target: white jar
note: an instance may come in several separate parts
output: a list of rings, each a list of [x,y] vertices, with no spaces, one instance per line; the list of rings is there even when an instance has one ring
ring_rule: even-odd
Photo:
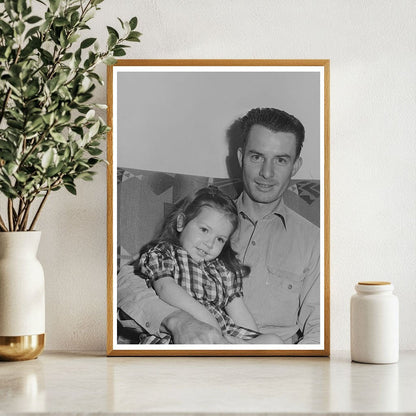
[[[351,360],[364,363],[386,364],[397,362],[399,357],[399,307],[397,297],[392,293],[394,288],[390,282],[371,282],[359,282],[355,287],[357,293],[352,296],[350,305],[351,343]]]

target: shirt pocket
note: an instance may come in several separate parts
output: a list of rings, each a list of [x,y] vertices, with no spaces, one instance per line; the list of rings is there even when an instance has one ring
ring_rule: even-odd
[[[281,268],[273,266],[267,265],[267,269],[270,275],[270,278],[268,282],[270,285],[270,279],[273,279],[275,284],[281,288],[285,293],[299,295],[301,288],[302,280],[302,276],[296,273],[290,272]]]
[[[275,266],[267,265],[267,269],[268,273],[266,285],[269,292],[273,299],[274,305],[270,308],[275,310],[281,326],[288,326],[295,325],[297,321],[299,307],[300,305],[300,295],[302,284],[302,276]]]

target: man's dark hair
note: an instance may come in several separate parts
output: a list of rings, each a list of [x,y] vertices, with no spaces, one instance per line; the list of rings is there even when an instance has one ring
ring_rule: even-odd
[[[303,125],[298,119],[286,112],[275,108],[256,108],[251,110],[245,115],[234,122],[231,126],[228,132],[229,137],[237,135],[240,139],[241,146],[244,153],[248,135],[252,126],[255,125],[260,125],[275,132],[294,133],[296,140],[296,160],[299,156],[303,145],[305,134],[305,130]]]

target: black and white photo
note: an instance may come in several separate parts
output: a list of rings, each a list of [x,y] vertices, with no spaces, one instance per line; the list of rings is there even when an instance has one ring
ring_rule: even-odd
[[[169,61],[125,60],[110,68],[108,74],[108,117],[112,130],[109,137],[108,213],[108,355],[329,355],[329,61]]]

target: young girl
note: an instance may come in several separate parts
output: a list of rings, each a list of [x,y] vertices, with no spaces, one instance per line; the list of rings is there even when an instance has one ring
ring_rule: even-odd
[[[201,188],[193,198],[185,198],[177,203],[170,215],[166,218],[162,231],[157,239],[146,246],[145,251],[136,262],[135,267],[139,275],[146,279],[148,285],[154,289],[160,298],[171,305],[187,312],[197,319],[218,328],[226,336],[236,337],[251,343],[282,343],[278,336],[260,334],[254,320],[243,301],[242,286],[242,278],[248,274],[249,268],[240,263],[231,247],[229,239],[238,224],[238,212],[232,200],[215,187]]]

